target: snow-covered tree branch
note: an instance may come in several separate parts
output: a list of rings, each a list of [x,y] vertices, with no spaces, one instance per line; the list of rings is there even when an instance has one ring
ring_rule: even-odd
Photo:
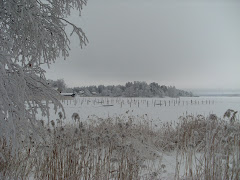
[[[48,84],[45,77],[45,72],[41,67],[42,63],[49,65],[56,61],[57,57],[61,56],[65,58],[69,55],[69,45],[70,43],[69,36],[74,33],[79,36],[80,46],[86,45],[87,39],[83,30],[70,22],[67,18],[70,14],[72,9],[77,9],[80,13],[83,6],[86,5],[86,0],[0,0],[0,139],[4,139],[14,145],[17,145],[17,137],[22,137],[19,135],[26,135],[31,133],[37,129],[34,128],[36,112],[39,108],[44,115],[49,115],[48,106],[49,101],[54,102],[55,111],[62,106],[57,97],[57,91],[53,90]],[[72,33],[67,34],[66,29],[67,25],[72,27]]]

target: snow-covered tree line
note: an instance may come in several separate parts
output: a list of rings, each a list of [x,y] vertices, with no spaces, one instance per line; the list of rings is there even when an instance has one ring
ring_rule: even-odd
[[[115,85],[103,86],[105,85],[94,86],[80,87],[68,88],[62,89],[62,88],[65,84],[64,80],[62,79],[58,79],[60,80],[53,81],[49,81],[52,86],[53,87],[62,91],[69,92],[74,92],[80,95],[85,96],[105,96],[120,97],[118,96],[127,97],[163,97],[167,96],[171,97],[190,96],[194,95],[190,92],[185,91],[181,90],[175,88],[175,86],[171,86],[159,85],[158,83],[154,82],[148,84],[145,82],[136,81],[132,82],[128,82],[124,85],[120,85],[114,86]]]
[[[95,95],[102,96],[107,96],[120,97],[118,96],[127,97],[163,97],[167,96],[171,97],[188,96],[192,96],[192,93],[190,92],[185,91],[181,90],[175,88],[175,86],[169,86],[161,85],[161,86],[157,83],[153,82],[153,83],[148,84],[145,82],[133,81],[135,82],[128,82],[124,85],[120,85],[114,86],[115,85],[106,86],[102,85],[96,86],[81,87],[79,88],[77,87],[73,88],[73,91],[88,96],[97,96]]]
[[[75,34],[78,36],[81,47],[87,43],[87,39],[82,29],[74,25],[67,19],[70,14],[72,9],[77,9],[80,13],[87,0],[0,0],[0,142],[4,141],[9,142],[16,147],[17,139],[22,135],[37,134],[38,130],[35,126],[36,123],[35,118],[37,111],[41,110],[42,114],[49,115],[48,106],[49,101],[54,102],[55,106],[55,110],[62,107],[61,104],[56,97],[57,91],[50,87],[47,82],[45,76],[45,72],[42,68],[43,63],[49,65],[55,62],[58,57],[66,58],[69,53],[70,35]],[[68,26],[72,27],[72,32],[67,33],[66,28]]]

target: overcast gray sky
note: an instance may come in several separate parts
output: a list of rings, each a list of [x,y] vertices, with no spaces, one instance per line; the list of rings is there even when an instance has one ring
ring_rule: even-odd
[[[74,23],[83,28],[89,40],[89,44],[81,50],[79,46],[76,37],[72,37],[70,56],[66,61],[60,59],[47,70],[47,77],[55,80],[63,78],[69,87],[89,85],[110,84],[124,84],[128,81],[135,81],[158,82],[159,84],[174,85],[178,88],[205,89],[240,89],[240,2],[231,0],[89,0],[80,17],[75,12],[69,19]]]

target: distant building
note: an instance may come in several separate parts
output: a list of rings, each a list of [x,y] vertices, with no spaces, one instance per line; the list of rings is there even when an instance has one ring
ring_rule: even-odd
[[[75,97],[75,93],[61,93],[62,96],[68,96]]]

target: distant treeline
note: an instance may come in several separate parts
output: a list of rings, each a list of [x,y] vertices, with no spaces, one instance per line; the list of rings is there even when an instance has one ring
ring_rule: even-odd
[[[176,89],[175,86],[171,86],[159,85],[158,83],[154,82],[148,84],[145,82],[136,81],[132,82],[128,82],[124,85],[110,85],[106,86],[102,85],[96,86],[89,86],[81,87],[67,88],[63,80],[62,79],[60,80],[54,81],[50,80],[49,83],[50,81],[51,86],[57,89],[62,92],[73,92],[78,94],[82,96],[102,96],[121,97],[119,96],[126,97],[163,97],[167,96],[172,97],[189,96],[193,96],[192,92],[187,92],[187,91]]]

